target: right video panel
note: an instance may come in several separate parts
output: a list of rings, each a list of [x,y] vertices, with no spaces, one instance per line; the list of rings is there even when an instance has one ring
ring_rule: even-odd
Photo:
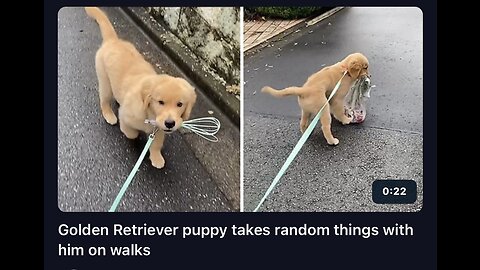
[[[243,211],[324,212],[395,212],[418,211],[423,207],[423,11],[415,7],[295,7],[245,7],[244,12],[244,87],[243,91],[244,113]]]

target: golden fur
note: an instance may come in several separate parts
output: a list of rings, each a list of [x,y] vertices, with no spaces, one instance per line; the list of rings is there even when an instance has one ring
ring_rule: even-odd
[[[136,138],[140,131],[151,133],[154,128],[149,124],[145,124],[144,119],[155,119],[159,129],[149,150],[151,163],[154,167],[161,168],[166,164],[161,152],[165,133],[173,132],[181,126],[184,120],[188,120],[196,99],[194,88],[184,79],[170,76],[157,74],[151,64],[148,63],[132,44],[126,41],[119,39],[106,15],[99,9],[95,7],[86,7],[85,9],[88,15],[96,20],[100,28],[103,40],[102,44],[96,54],[95,63],[99,86],[100,105],[102,114],[106,121],[112,125],[117,124],[117,117],[112,110],[111,103],[114,98],[120,105],[118,115],[121,130],[127,138],[132,139]]]
[[[306,130],[312,117],[316,115],[325,102],[338,81],[346,70],[348,71],[347,75],[343,78],[340,86],[336,93],[325,107],[320,119],[322,127],[323,134],[329,145],[337,145],[340,141],[331,134],[331,114],[343,124],[349,124],[353,118],[345,115],[344,110],[344,99],[349,90],[357,78],[361,76],[369,76],[368,69],[369,62],[363,54],[359,53],[354,53],[349,55],[340,62],[322,69],[308,78],[305,84],[301,87],[290,87],[280,90],[273,89],[272,87],[266,86],[262,88],[262,92],[268,93],[277,97],[292,95],[298,96],[298,101],[302,111],[300,123],[300,129],[302,133]]]

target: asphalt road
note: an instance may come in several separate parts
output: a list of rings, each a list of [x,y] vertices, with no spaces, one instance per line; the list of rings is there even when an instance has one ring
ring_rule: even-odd
[[[309,76],[324,66],[336,63],[352,52],[362,52],[369,58],[372,83],[377,86],[371,90],[371,97],[367,102],[367,113],[365,122],[358,125],[343,126],[334,120],[331,132],[341,141],[337,147],[328,146],[324,139],[320,128],[316,128],[299,154],[262,207],[260,211],[345,211],[352,212],[375,211],[418,211],[422,208],[423,196],[423,68],[422,12],[415,8],[345,8],[332,16],[312,26],[300,28],[291,34],[274,39],[266,46],[247,53],[244,63],[244,140],[244,197],[245,211],[253,210],[266,190],[300,137],[299,125],[300,111],[295,97],[276,99],[259,91],[265,84],[277,88],[303,84]],[[371,196],[371,184],[376,179],[411,179],[417,182],[418,199],[414,204],[394,205],[381,205],[373,203]]]
[[[111,126],[102,118],[98,104],[97,80],[94,67],[94,56],[101,43],[100,31],[96,23],[85,14],[83,8],[62,8],[58,14],[58,206],[61,211],[107,211],[140,154],[146,141],[146,135],[134,140],[127,139],[121,132],[118,125]],[[147,156],[119,206],[118,211],[233,211],[239,209],[239,129],[228,120],[201,92],[197,91],[198,99],[191,118],[209,116],[209,111],[222,122],[222,128],[218,135],[220,142],[214,145],[192,134],[178,132],[167,136],[163,152],[167,165],[161,170],[152,167]],[[150,63],[154,63],[159,73],[165,73],[176,76],[184,76],[171,60],[143,34],[120,9],[108,8],[107,13],[120,37],[132,41]]]

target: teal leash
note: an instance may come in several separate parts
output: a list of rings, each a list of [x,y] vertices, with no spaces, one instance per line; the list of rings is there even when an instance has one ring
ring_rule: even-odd
[[[181,127],[189,130],[203,138],[211,142],[218,142],[218,138],[214,135],[219,131],[221,125],[219,120],[214,117],[205,117],[201,118],[193,119],[184,121]],[[139,167],[143,160],[147,152],[155,137],[155,133],[158,131],[158,127],[156,121],[147,119],[146,118],[145,123],[149,123],[155,127],[153,132],[149,135],[148,140],[143,150],[134,167],[127,178],[109,210],[109,212],[115,212],[123,196],[133,179],[137,172]]]
[[[257,212],[263,203],[272,191],[286,171],[287,169],[295,158],[300,150],[303,146],[313,131],[319,120],[322,112],[325,107],[337,91],[340,86],[341,82],[345,75],[346,75],[347,71],[345,71],[340,79],[335,86],[327,100],[327,101],[321,108],[299,140],[290,154],[270,185],[269,187],[253,212]]]
[[[156,127],[153,132],[149,135],[148,140],[143,150],[134,167],[127,178],[109,210],[109,212],[115,212],[123,196],[130,184],[137,172],[139,167],[143,160],[147,152],[155,137],[155,133],[159,130]]]

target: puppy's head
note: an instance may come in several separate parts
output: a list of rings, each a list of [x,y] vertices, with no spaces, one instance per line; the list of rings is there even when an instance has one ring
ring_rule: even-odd
[[[193,87],[185,80],[181,78],[172,77],[167,75],[159,75],[145,81],[142,87],[142,94],[145,110],[149,110],[154,113],[156,122],[159,128],[168,133],[175,131],[182,125],[183,121],[189,118],[196,99],[196,94]]]
[[[362,54],[360,53],[354,53],[349,55],[344,59],[343,64],[346,69],[348,73],[353,79],[357,79],[363,76],[370,76],[368,69],[369,65],[368,59]]]

